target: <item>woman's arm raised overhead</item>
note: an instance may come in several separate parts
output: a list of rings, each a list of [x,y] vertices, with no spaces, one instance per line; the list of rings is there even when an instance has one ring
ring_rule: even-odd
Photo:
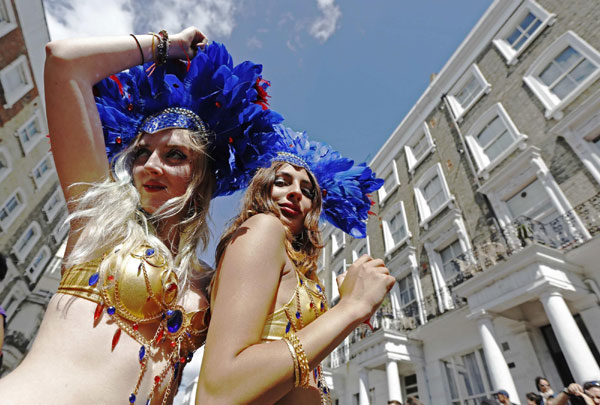
[[[285,243],[285,229],[280,220],[270,215],[259,214],[250,218],[239,228],[229,245],[220,264],[212,315],[198,387],[196,403],[201,404],[273,403],[292,389],[294,384],[294,365],[285,341],[261,342],[261,335],[268,315],[273,311],[280,278],[286,262]],[[311,369],[317,366],[352,330],[373,313],[395,281],[384,266],[382,261],[363,256],[349,270],[341,289],[342,298],[338,304],[296,333],[304,349]]]

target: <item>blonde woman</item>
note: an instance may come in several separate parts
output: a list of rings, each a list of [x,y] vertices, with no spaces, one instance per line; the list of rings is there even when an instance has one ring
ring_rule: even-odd
[[[383,184],[366,165],[355,165],[324,144],[311,142],[303,135],[281,127],[282,141],[270,168],[258,170],[245,194],[241,212],[221,239],[216,254],[218,266],[211,295],[212,320],[207,338],[196,398],[196,404],[318,404],[330,402],[328,389],[319,364],[352,330],[371,316],[395,282],[382,260],[363,255],[350,267],[340,286],[341,300],[329,310],[323,288],[316,274],[318,257],[322,247],[318,226],[321,216],[355,237],[365,237],[365,220],[371,204],[368,195]]]
[[[204,341],[208,319],[208,304],[204,291],[206,275],[196,256],[196,245],[205,246],[208,239],[207,216],[211,197],[230,193],[244,186],[255,167],[261,164],[262,145],[274,136],[271,125],[282,118],[266,107],[266,84],[260,76],[261,67],[250,62],[235,66],[222,44],[207,45],[205,36],[194,27],[170,36],[166,31],[147,35],[64,40],[46,45],[45,88],[52,149],[61,185],[70,211],[70,228],[59,292],[52,298],[32,348],[19,367],[0,381],[0,402],[8,404],[108,404],[127,403],[160,404],[171,403],[184,365]],[[250,156],[245,147],[256,153]]]

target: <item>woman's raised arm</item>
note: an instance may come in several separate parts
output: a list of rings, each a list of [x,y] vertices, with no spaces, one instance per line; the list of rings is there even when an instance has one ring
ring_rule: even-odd
[[[268,314],[273,311],[280,278],[286,260],[284,243],[286,231],[280,220],[272,216],[259,214],[246,221],[234,236],[225,253],[220,268],[212,315],[198,387],[196,404],[273,403],[292,389],[294,384],[293,362],[287,344],[282,341],[261,343],[261,336]],[[362,256],[350,269],[340,289],[342,297],[337,305],[296,333],[307,356],[310,369],[315,368],[351,331],[376,310],[394,281],[381,261]]]

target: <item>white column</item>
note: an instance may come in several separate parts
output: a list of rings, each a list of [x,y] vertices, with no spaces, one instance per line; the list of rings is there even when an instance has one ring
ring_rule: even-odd
[[[386,369],[388,389],[388,401],[395,400],[401,402],[403,401],[402,396],[399,376],[398,363],[394,360],[388,360],[386,364]]]
[[[494,390],[503,389],[509,393],[511,401],[520,405],[518,394],[511,374],[507,364],[504,358],[500,347],[496,340],[492,319],[489,314],[483,314],[478,319],[478,326],[482,342],[484,354],[488,367]]]
[[[555,335],[557,339],[575,381],[580,382],[597,379],[600,374],[600,369],[593,356],[570,311],[559,291],[550,291],[542,294],[540,298]]]
[[[368,374],[366,369],[361,369],[359,373],[359,405],[369,405],[368,384]]]

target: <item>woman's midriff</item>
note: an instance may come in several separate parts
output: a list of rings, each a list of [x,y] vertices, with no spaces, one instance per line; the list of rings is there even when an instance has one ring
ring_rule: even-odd
[[[95,324],[94,315],[97,304],[88,300],[68,295],[56,294],[50,302],[35,341],[28,355],[16,370],[0,379],[0,397],[4,403],[13,405],[37,403],[51,404],[79,404],[83,402],[99,404],[125,403],[133,391],[140,371],[138,356],[140,344],[124,332],[120,334],[119,341],[112,351],[113,338],[118,328],[114,321],[104,312]],[[138,397],[145,402],[155,376],[164,368],[164,358],[152,358],[138,391]],[[163,395],[155,395],[152,403],[160,403]],[[146,333],[144,326],[140,324],[140,333]],[[152,333],[157,328],[149,326],[148,333]]]

